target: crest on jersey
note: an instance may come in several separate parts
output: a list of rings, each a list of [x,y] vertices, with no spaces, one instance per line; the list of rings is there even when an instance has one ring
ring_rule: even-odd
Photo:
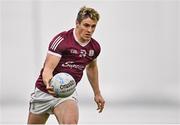
[[[93,55],[94,57],[94,50],[89,50],[89,54],[88,55],[92,57]]]
[[[86,50],[82,49],[81,48],[79,57],[86,57],[86,53],[87,54]]]

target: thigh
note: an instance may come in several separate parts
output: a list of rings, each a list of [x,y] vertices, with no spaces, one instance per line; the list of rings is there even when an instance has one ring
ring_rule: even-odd
[[[53,111],[57,119],[60,124],[77,124],[78,122],[79,115],[78,106],[76,101],[72,100],[68,99],[70,100],[66,100],[56,106]]]
[[[33,113],[34,114],[46,114],[44,113],[52,114],[51,108],[54,106],[52,106],[52,102],[54,102],[55,98],[53,96],[42,91],[37,88],[36,88],[34,93],[32,94],[31,99],[29,105],[29,112]]]
[[[29,125],[32,124],[45,124],[49,116],[49,114],[45,113],[47,114],[34,114],[30,112],[29,113],[28,119],[28,123]]]

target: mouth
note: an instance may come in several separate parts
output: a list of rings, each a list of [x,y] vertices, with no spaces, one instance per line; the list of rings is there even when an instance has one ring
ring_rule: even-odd
[[[91,34],[85,34],[86,37],[91,37]]]

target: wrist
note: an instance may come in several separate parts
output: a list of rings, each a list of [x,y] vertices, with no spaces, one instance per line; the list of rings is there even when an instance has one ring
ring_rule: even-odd
[[[98,91],[94,93],[95,96],[100,95],[102,94],[100,93],[102,92]]]

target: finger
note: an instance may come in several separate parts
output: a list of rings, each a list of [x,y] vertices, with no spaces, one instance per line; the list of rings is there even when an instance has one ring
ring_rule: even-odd
[[[104,106],[101,106],[100,110],[99,111],[100,114],[103,110],[104,108]]]
[[[105,101],[102,101],[101,103],[101,107],[103,107],[104,109]]]
[[[53,91],[48,90],[48,93],[51,94],[51,95],[56,97],[56,93]]]
[[[55,91],[53,89],[53,87],[48,87],[46,89],[51,91]]]
[[[99,102],[97,102],[97,110],[101,109],[99,108],[101,107]]]
[[[48,88],[47,91],[50,93],[55,93],[53,89],[52,88]]]
[[[102,107],[99,103],[99,107],[97,109],[99,113],[102,112]]]
[[[105,102],[104,101],[100,103],[100,107],[99,112],[100,113],[103,111]]]
[[[47,86],[46,88],[49,94],[54,95],[52,96],[56,96],[56,95],[52,86]]]
[[[53,92],[54,90],[55,89],[51,86],[47,85],[46,88],[47,90]]]
[[[53,86],[50,86],[48,83],[46,86],[46,89],[50,89],[49,88],[53,89]]]
[[[100,107],[98,107],[97,110],[100,110]]]
[[[54,94],[56,93],[52,90],[47,90],[50,94]]]

